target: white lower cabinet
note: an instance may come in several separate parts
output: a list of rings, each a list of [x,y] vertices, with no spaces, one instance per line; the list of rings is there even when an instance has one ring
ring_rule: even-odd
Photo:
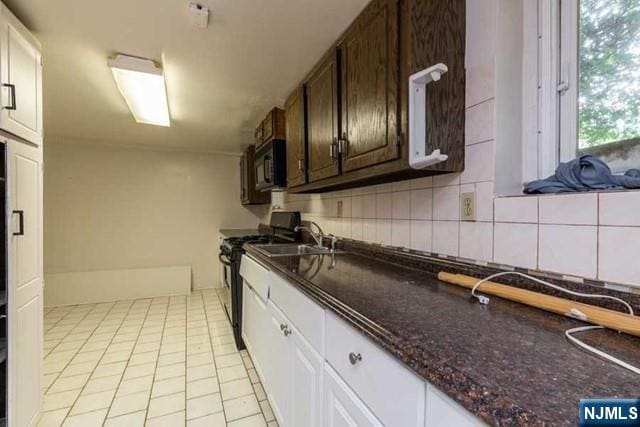
[[[270,367],[270,362],[266,359],[269,354],[268,326],[269,316],[267,310],[266,305],[252,288],[245,282],[243,286],[242,336],[243,340],[249,352],[253,357],[256,370],[262,381],[266,382],[265,378],[268,376],[267,371]]]
[[[267,383],[266,392],[275,415],[279,423],[283,426],[287,426],[291,425],[289,411],[291,403],[290,396],[292,391],[290,378],[291,358],[291,345],[289,337],[291,333],[291,328],[286,319],[270,300],[268,304],[269,321],[268,319],[269,333],[269,354],[268,359],[270,364],[269,373],[265,379]]]
[[[322,427],[322,418],[323,359],[298,330],[294,327],[291,337],[292,351],[291,369],[292,379],[292,390],[291,397],[292,407],[291,414],[292,426]]]
[[[359,332],[331,312],[323,310],[318,304],[280,276],[265,273],[264,267],[244,255],[242,271],[244,280],[243,311],[243,337],[263,382],[267,396],[280,425],[284,427],[367,427],[371,426],[408,427],[472,427],[484,425],[480,420],[394,359]]]
[[[324,374],[324,425],[328,427],[357,427],[382,426],[382,424],[330,366],[325,363]]]
[[[268,305],[268,310],[270,314],[270,351],[274,355],[270,358],[271,364],[270,377],[267,377],[267,394],[275,414],[280,424],[284,426],[293,426],[320,427],[322,423],[322,373],[323,359],[306,340],[302,334],[280,310],[277,306],[270,301]]]
[[[43,334],[43,262],[42,149],[10,139],[7,143],[7,162],[8,238],[8,259],[9,263],[8,284],[8,335],[9,347],[8,351],[9,383],[9,426],[32,426],[36,424],[41,407],[41,389]]]

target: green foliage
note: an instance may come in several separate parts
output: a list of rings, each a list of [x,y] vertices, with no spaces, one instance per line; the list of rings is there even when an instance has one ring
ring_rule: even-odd
[[[579,127],[580,147],[588,147],[614,141],[640,137],[640,0],[580,0],[580,30]]]

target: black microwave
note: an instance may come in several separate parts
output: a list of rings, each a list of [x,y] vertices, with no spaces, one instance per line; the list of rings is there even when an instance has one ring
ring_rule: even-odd
[[[274,140],[265,144],[257,150],[254,160],[254,166],[256,181],[256,189],[262,191],[282,187],[286,187],[287,172],[286,157],[286,142],[281,140]]]

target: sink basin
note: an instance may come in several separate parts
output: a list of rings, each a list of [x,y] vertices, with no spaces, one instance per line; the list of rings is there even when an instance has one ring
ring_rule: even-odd
[[[287,256],[314,255],[320,255],[336,253],[337,252],[327,248],[321,248],[314,246],[303,244],[265,244],[261,245],[254,245],[254,247],[265,254],[270,257]]]

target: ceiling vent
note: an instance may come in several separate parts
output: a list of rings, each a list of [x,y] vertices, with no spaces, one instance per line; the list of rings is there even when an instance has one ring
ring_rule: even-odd
[[[190,2],[188,8],[189,18],[189,22],[191,26],[199,28],[208,28],[209,12],[209,8],[200,4],[194,2]]]

